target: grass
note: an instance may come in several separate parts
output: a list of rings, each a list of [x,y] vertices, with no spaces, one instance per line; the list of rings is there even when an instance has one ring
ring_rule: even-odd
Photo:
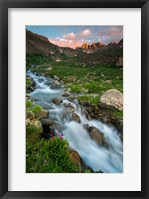
[[[77,98],[80,103],[81,101],[89,103],[89,104],[97,106],[99,103],[99,96],[95,96],[95,97],[92,95],[85,95],[81,96],[78,96]]]
[[[123,119],[123,111],[113,111],[112,113],[113,115],[116,119]]]
[[[42,109],[42,107],[35,104],[31,101],[30,100],[26,100],[26,118],[29,117],[30,112],[32,112],[34,116],[34,117],[38,117],[39,114]]]
[[[26,85],[27,87],[31,86],[32,82],[32,80],[27,78],[26,79]]]
[[[50,71],[45,70],[47,69],[46,65],[42,66],[40,68],[36,68],[33,70],[40,73],[44,73],[49,74],[47,75],[52,76],[56,75],[57,76],[67,84],[67,86],[71,88],[72,92],[80,93],[84,89],[88,90],[88,93],[94,93],[103,94],[106,90],[115,88],[116,89],[122,92],[123,92],[123,69],[115,66],[103,66],[83,67],[77,67],[72,65],[71,67],[65,66],[59,63],[56,65],[52,66],[52,70]],[[106,83],[106,80],[110,80],[113,82],[111,83]]]
[[[49,63],[47,62],[52,61],[52,59],[51,55],[47,56],[40,55],[36,53],[27,53],[26,56],[26,65],[28,70],[31,66],[35,65],[34,66],[40,65],[44,63]]]
[[[50,140],[46,140],[42,139],[34,144],[34,146],[28,139],[27,142],[27,146],[26,144],[27,149],[26,154],[27,167],[26,169],[27,173],[74,173],[79,172],[79,168],[73,163],[69,156],[68,149],[68,143],[66,140],[62,140],[58,137],[53,140],[49,139]]]

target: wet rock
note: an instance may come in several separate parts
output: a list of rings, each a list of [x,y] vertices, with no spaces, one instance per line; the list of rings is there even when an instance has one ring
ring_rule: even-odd
[[[61,101],[63,100],[56,98],[52,100],[52,104],[53,103],[57,105],[58,105],[63,102]]]
[[[58,80],[54,80],[56,81],[53,81],[51,87],[52,89],[59,88],[61,85],[59,81]]]
[[[120,131],[121,134],[123,134],[123,120],[113,120],[112,122],[116,128]]]
[[[87,124],[83,124],[84,129],[88,130],[89,129],[89,125]]]
[[[75,97],[71,95],[68,97],[68,100],[72,102],[73,100],[74,102]]]
[[[49,119],[42,119],[40,120],[42,124],[48,126],[50,126],[54,123]]]
[[[92,126],[90,127],[89,128],[89,132],[90,136],[95,142],[101,146],[103,146],[107,147],[108,145],[105,139],[104,135],[100,130],[93,126]]]
[[[86,104],[86,102],[82,101],[78,102],[83,106],[87,105]]]
[[[119,91],[115,89],[111,89],[107,91],[101,96],[100,100],[101,104],[102,104],[108,108],[111,108],[113,111],[113,109],[118,110],[123,110],[123,94]]]
[[[81,122],[80,118],[76,113],[72,113],[72,120],[77,121],[79,124]]]
[[[32,80],[34,79],[28,76],[26,78],[26,90],[29,92],[33,91],[36,87],[36,84],[34,80]]]
[[[63,94],[63,97],[67,97],[71,95],[71,93],[67,91]]]
[[[48,118],[49,114],[49,111],[45,110],[41,110],[43,111],[40,111],[39,116],[40,119],[43,119]]]
[[[54,75],[54,77],[56,80],[60,80],[60,78],[58,76]]]
[[[64,106],[66,110],[70,112],[74,112],[75,110],[75,109],[72,105],[71,103],[64,103]]]
[[[49,127],[54,130],[52,131],[55,133],[59,131],[62,131],[60,130],[64,127],[62,125],[55,123],[54,123]]]
[[[76,151],[71,148],[69,148],[69,155],[71,160],[78,166],[82,165],[81,164],[81,160],[80,156],[77,151]]]

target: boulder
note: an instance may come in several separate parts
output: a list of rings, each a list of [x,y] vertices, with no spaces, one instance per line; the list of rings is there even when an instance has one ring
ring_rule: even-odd
[[[73,120],[79,123],[81,122],[80,118],[76,113],[72,113],[72,120]]]
[[[64,103],[64,105],[65,109],[69,112],[74,112],[75,110],[75,108],[70,104],[72,103]]]
[[[63,100],[56,98],[52,100],[52,104],[53,103],[57,105],[58,105],[63,102],[61,101]]]
[[[73,150],[74,149],[69,148],[69,155],[71,160],[78,166],[82,165],[81,164],[81,161],[80,156],[77,151]]]
[[[96,127],[92,126],[90,128],[89,126],[89,130],[88,128],[90,136],[95,142],[101,146],[103,146],[107,147],[108,145],[108,144],[105,140],[104,134],[98,129]]]
[[[50,126],[54,123],[49,119],[42,119],[40,120],[42,124],[48,126]]]
[[[123,110],[123,94],[119,91],[115,89],[111,89],[107,91],[100,97],[100,103],[104,106],[113,110],[113,109],[118,110]]]
[[[49,114],[49,111],[43,110],[41,112],[40,110],[39,117],[41,119],[48,118]]]
[[[42,129],[42,125],[40,121],[39,120],[35,120],[33,123],[36,128],[38,129]]]
[[[72,94],[68,91],[66,91],[63,95],[63,97],[67,97],[71,95]]]
[[[41,133],[42,129],[42,125],[40,121],[35,119],[34,120],[30,120],[29,118],[27,119],[26,120],[26,126],[32,125],[36,127],[36,129],[39,129]]]
[[[51,87],[52,89],[59,88],[61,85],[59,81],[58,80],[54,80],[52,83]]]

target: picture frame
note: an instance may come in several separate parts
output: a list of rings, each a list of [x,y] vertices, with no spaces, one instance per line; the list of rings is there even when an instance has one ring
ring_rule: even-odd
[[[1,17],[0,21],[1,33],[1,44],[0,73],[1,77],[0,78],[1,82],[0,91],[1,96],[0,99],[0,111],[1,109],[0,118],[0,148],[1,146],[0,155],[0,194],[1,198],[67,198],[105,198],[116,197],[121,198],[125,198],[127,199],[132,197],[139,198],[149,198],[148,188],[149,172],[148,173],[149,159],[149,148],[147,143],[149,139],[147,134],[149,129],[148,120],[149,107],[148,104],[149,97],[148,86],[149,82],[148,78],[149,74],[148,65],[148,53],[149,41],[148,39],[149,27],[148,23],[149,19],[149,4],[148,0],[133,0],[129,1],[125,0],[97,0],[93,1],[89,0],[82,0],[78,1],[72,0],[67,1],[61,0],[54,1],[52,0],[30,0],[32,1],[24,0],[0,0],[0,7]],[[8,129],[9,125],[8,116],[9,109],[8,102],[9,95],[8,80],[8,74],[8,12],[8,8],[141,8],[141,74],[141,187],[141,191],[87,191],[89,192],[81,191],[37,191],[8,191],[8,165],[9,163],[8,158]]]

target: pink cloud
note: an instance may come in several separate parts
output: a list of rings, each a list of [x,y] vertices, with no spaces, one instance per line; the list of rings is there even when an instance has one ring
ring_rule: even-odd
[[[81,32],[81,36],[85,37],[89,37],[91,34],[91,30],[87,29]]]
[[[79,46],[83,45],[84,41],[79,41],[67,39],[55,38],[57,39],[49,39],[50,42],[61,47],[67,47],[75,49],[77,47],[81,47]]]
[[[76,35],[72,32],[71,33],[67,33],[69,34],[62,36],[66,39],[71,40],[75,40],[76,39]]]

